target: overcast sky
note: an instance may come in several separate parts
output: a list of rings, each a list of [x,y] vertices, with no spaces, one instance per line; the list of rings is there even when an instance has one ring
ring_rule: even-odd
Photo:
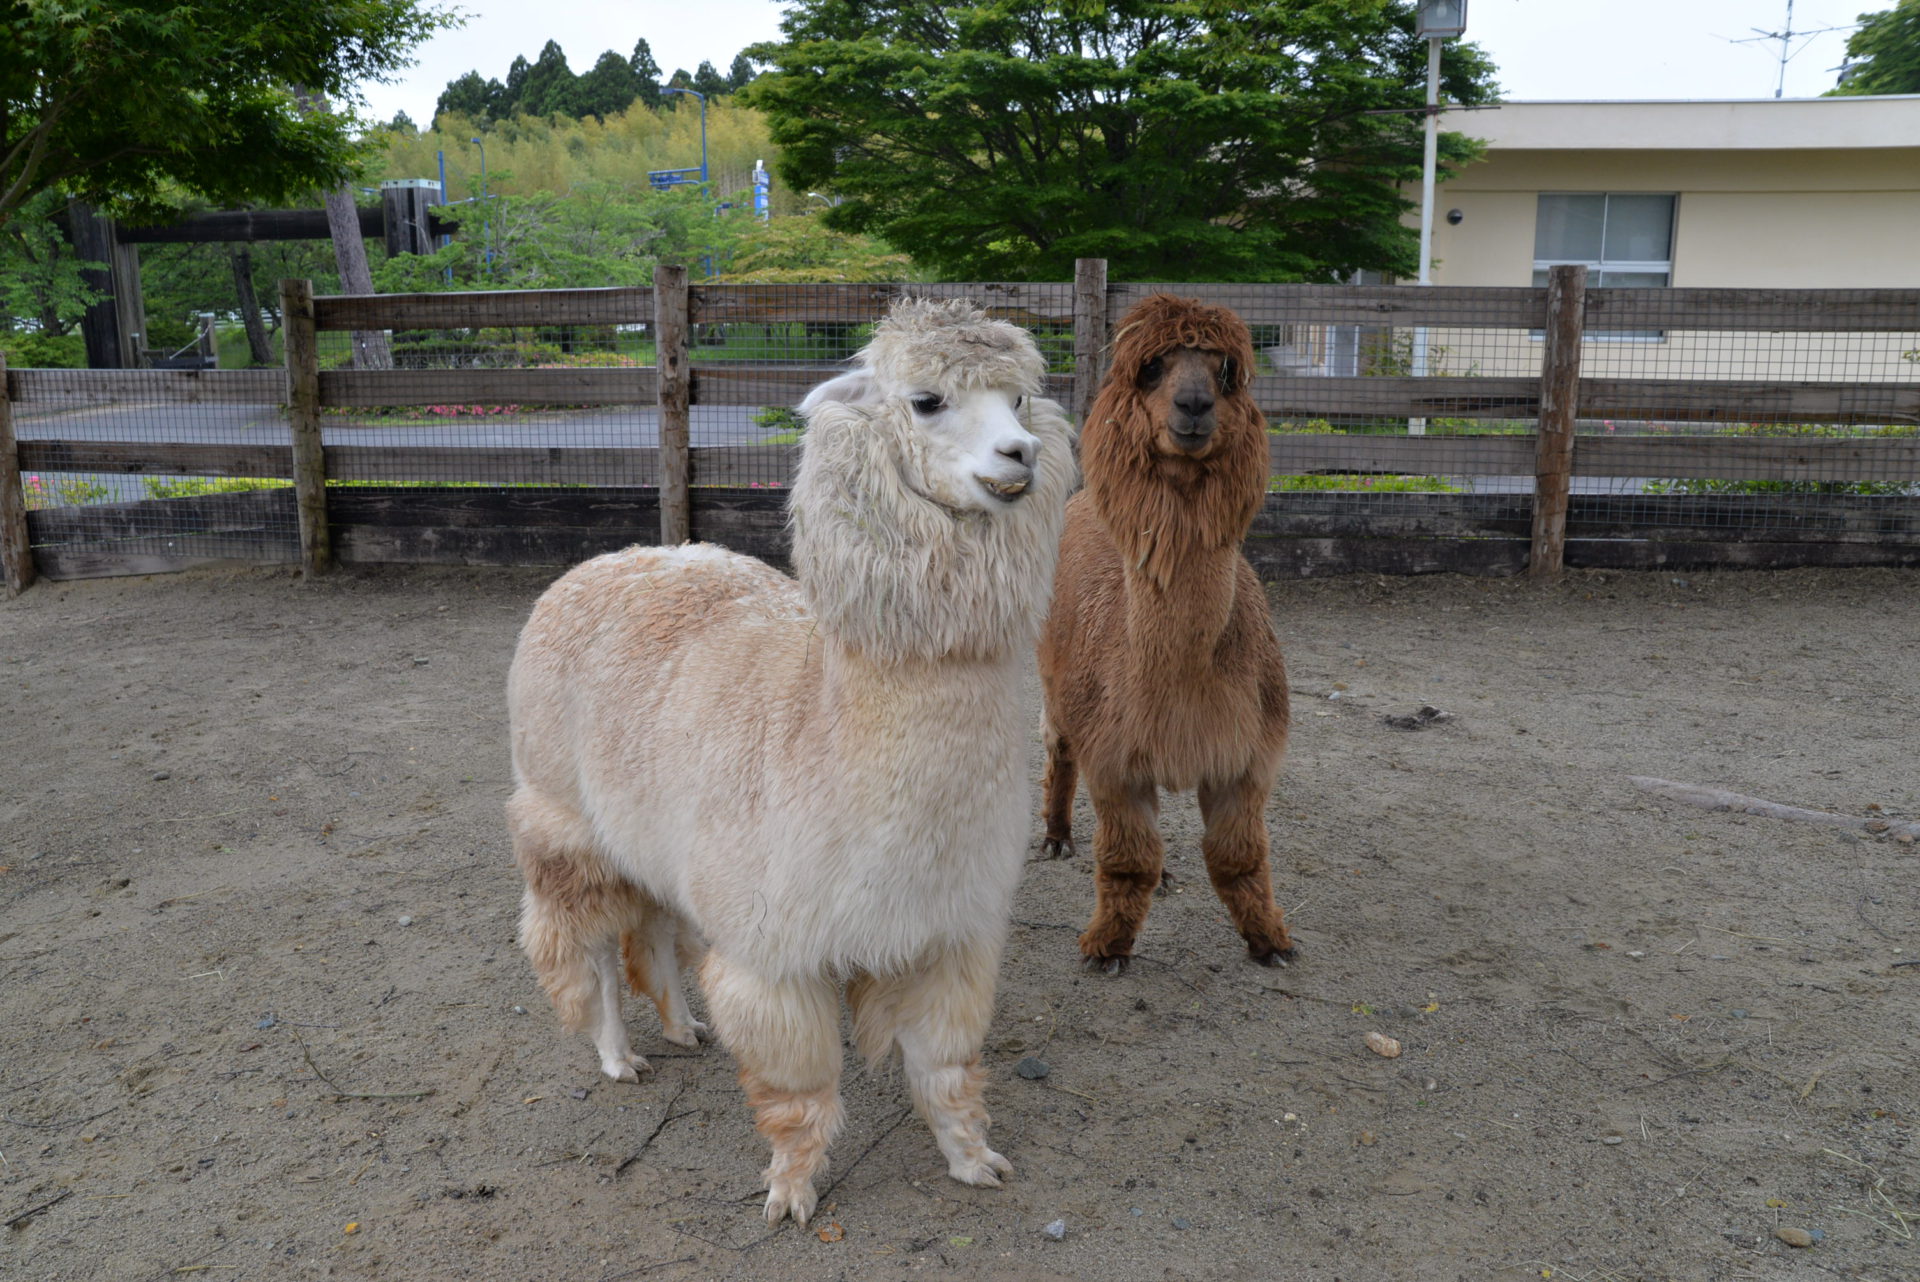
[[[1779,69],[1778,42],[1731,43],[1786,27],[1787,0],[1469,0],[1467,36],[1489,52],[1499,69],[1499,81],[1508,99],[1764,98],[1773,96]],[[385,121],[401,110],[425,126],[446,83],[471,69],[501,80],[516,54],[533,59],[548,38],[558,41],[576,72],[586,72],[605,49],[628,55],[637,39],[646,38],[665,74],[709,60],[723,72],[745,45],[776,37],[783,5],[762,0],[672,0],[668,3],[603,0],[451,0],[469,15],[465,27],[438,35],[419,50],[419,62],[400,84],[365,86],[371,117]],[[1833,86],[1847,31],[1795,37],[1786,70],[1785,96],[1816,96]],[[1795,32],[1852,24],[1860,13],[1890,9],[1894,0],[1796,0],[1792,7]]]

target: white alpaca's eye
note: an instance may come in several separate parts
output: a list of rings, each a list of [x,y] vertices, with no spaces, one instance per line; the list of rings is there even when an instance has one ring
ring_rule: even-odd
[[[1014,410],[1017,411],[1021,409],[1025,401],[1024,395],[1016,395],[1013,405]]]
[[[911,405],[915,412],[924,416],[930,416],[938,413],[945,408],[943,400],[938,395],[921,395],[911,399]]]

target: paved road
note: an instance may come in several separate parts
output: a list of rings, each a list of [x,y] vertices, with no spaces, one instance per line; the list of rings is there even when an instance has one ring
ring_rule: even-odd
[[[16,411],[16,433],[23,440],[45,439],[287,445],[290,437],[283,412],[277,406],[217,403],[150,402],[116,404],[37,412],[26,406]],[[478,448],[512,446],[561,447],[653,447],[659,440],[657,408],[635,406],[472,419],[453,419],[428,426],[387,426],[372,418],[364,426],[335,420],[323,429],[327,444],[464,446]],[[751,421],[752,407],[695,405],[690,412],[690,437],[696,447],[758,443],[766,434]],[[1457,478],[1473,493],[1532,493],[1534,477],[1517,475]],[[171,479],[102,474],[94,480],[108,490],[101,502],[148,498],[147,479]],[[1574,477],[1571,490],[1577,494],[1639,493],[1644,478]]]
[[[287,444],[290,438],[284,415],[276,406],[152,401],[34,412],[33,406],[16,407],[16,434],[22,439],[184,443]],[[371,418],[364,426],[337,420],[324,425],[323,436],[328,444],[384,445],[594,447],[647,447],[659,444],[659,416],[656,408],[639,406],[468,419],[458,418],[423,426],[386,426]],[[690,412],[690,435],[693,446],[753,444],[766,434],[752,422],[752,406],[694,406]]]

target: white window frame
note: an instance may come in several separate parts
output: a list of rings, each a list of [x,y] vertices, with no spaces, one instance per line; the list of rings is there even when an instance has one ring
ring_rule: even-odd
[[[1673,212],[1669,227],[1669,256],[1668,260],[1533,259],[1532,272],[1537,273],[1559,265],[1581,265],[1587,267],[1591,277],[1603,272],[1662,272],[1667,278],[1666,285],[1643,288],[1672,288],[1673,266],[1672,253],[1675,246],[1681,201],[1681,193],[1658,191],[1570,191],[1541,191],[1536,194],[1536,229],[1539,221],[1539,198],[1551,196],[1602,196],[1604,200],[1601,243],[1604,253],[1605,239],[1605,221],[1612,196],[1671,196]],[[1584,341],[1662,343],[1668,338],[1664,330],[1590,331],[1583,334]],[[1534,329],[1530,336],[1536,339],[1544,338],[1544,331]]]

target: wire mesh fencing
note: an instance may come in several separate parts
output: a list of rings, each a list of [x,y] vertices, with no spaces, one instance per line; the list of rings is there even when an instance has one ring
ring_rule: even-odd
[[[283,375],[278,371],[158,371],[14,370],[7,379],[31,540],[49,572],[78,572],[101,558],[137,565],[199,560],[295,561],[300,547],[292,505]]]
[[[1097,269],[1075,283],[766,284],[384,296],[311,300],[307,356],[290,340],[287,372],[15,371],[10,380],[35,546],[75,567],[83,556],[290,561],[300,554],[303,520],[288,488],[300,416],[285,410],[309,377],[324,475],[324,513],[348,559],[561,564],[610,545],[693,536],[776,556],[783,547],[783,504],[806,428],[795,407],[809,389],[845,370],[896,299],[906,295],[966,298],[1031,332],[1047,360],[1049,394],[1071,408],[1087,404],[1103,337],[1139,299],[1160,290],[1232,307],[1251,327],[1258,360],[1253,392],[1269,421],[1272,468],[1268,506],[1256,528],[1271,558],[1299,557],[1312,568],[1515,569],[1525,564],[1540,489],[1547,288],[1107,284]],[[1920,556],[1920,292],[1586,289],[1570,321],[1579,352],[1565,530],[1568,563],[1665,564],[1678,543],[1736,564]],[[1374,560],[1326,560],[1311,541],[1369,541]],[[1799,544],[1768,562],[1754,547]],[[675,533],[675,494],[692,515]]]

